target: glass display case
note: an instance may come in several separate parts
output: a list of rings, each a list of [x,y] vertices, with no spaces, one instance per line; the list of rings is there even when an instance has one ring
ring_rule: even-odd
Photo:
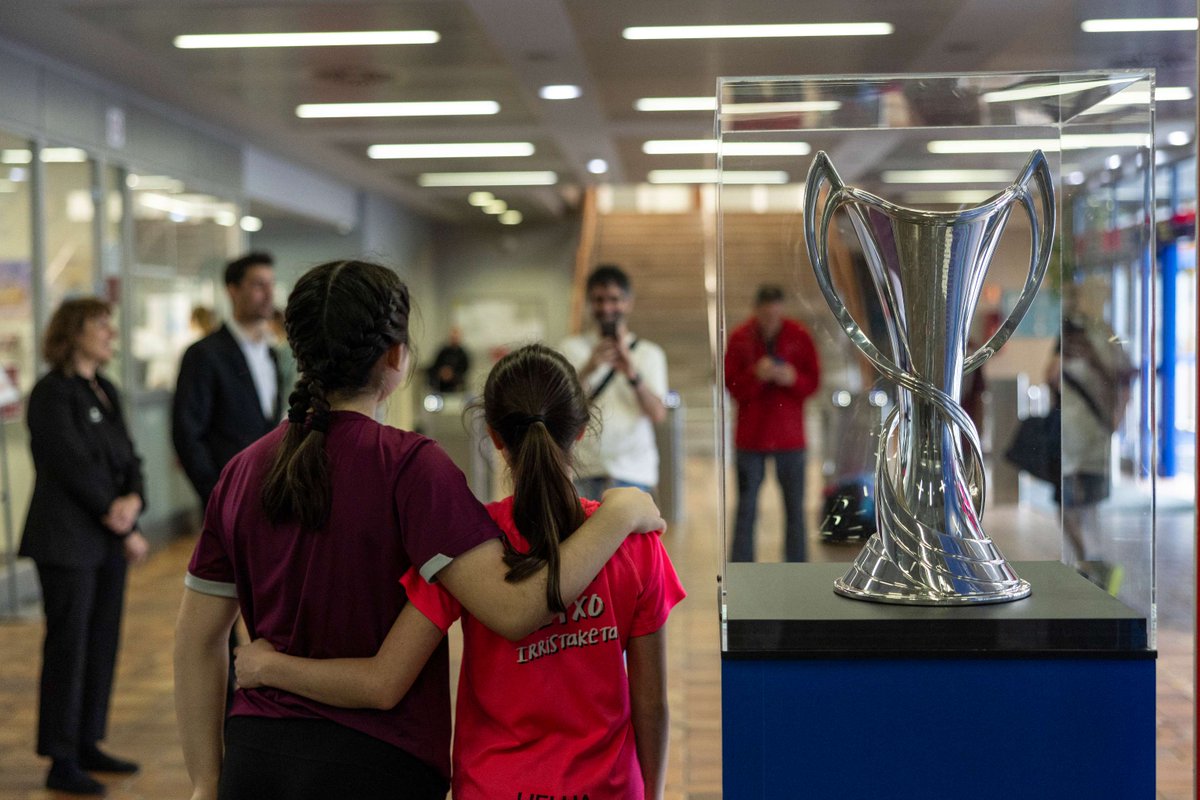
[[[981,555],[990,571],[998,553],[1020,575],[1023,563],[1060,561],[1066,576],[1082,575],[1143,622],[1146,647],[1152,647],[1155,610],[1155,336],[1153,74],[1146,71],[863,77],[732,78],[719,81],[717,120],[719,182],[718,365],[729,366],[729,338],[752,321],[763,286],[781,288],[784,313],[808,330],[820,359],[820,380],[804,405],[806,561],[850,565],[870,543],[876,506],[902,516],[921,498],[967,492],[982,534],[996,549]],[[895,216],[842,205],[812,227],[827,226],[821,242],[828,290],[846,316],[840,323],[814,269],[806,236],[803,183],[819,152],[842,185],[899,207],[966,219],[991,202],[995,220],[946,244],[910,236]],[[753,545],[722,566],[722,601],[742,585],[760,583],[788,557],[788,494],[800,491],[792,482],[775,502],[768,487],[753,519]],[[1061,461],[1061,478],[1053,484],[1024,474],[1005,457],[1024,417],[1061,406],[1061,433],[1051,445]],[[719,412],[734,434],[723,449],[722,550],[727,559],[735,549],[739,496],[756,443],[740,441],[737,387],[723,395]],[[921,389],[904,388],[874,367],[847,330],[927,387],[950,394],[979,437],[957,422],[935,391],[922,410]],[[1045,156],[1046,189],[1032,181],[1003,200],[1037,151]],[[897,336],[895,316],[925,294],[943,296]],[[875,452],[897,460],[894,477],[875,485]],[[953,477],[950,488],[919,476],[922,458]],[[904,422],[931,415],[938,433],[904,431]],[[910,276],[873,279],[907,259]],[[911,570],[943,569],[909,552]],[[940,455],[910,449],[936,439]],[[1047,262],[1044,276],[1034,275],[1040,249]],[[910,493],[887,497],[891,479]],[[885,421],[900,418],[879,448]],[[1004,339],[1004,347],[987,355],[980,347]],[[815,206],[826,201],[827,184],[814,193]],[[922,270],[921,257],[947,260]],[[959,317],[952,337],[945,330],[949,316]],[[970,516],[961,504],[944,516]],[[970,358],[960,376],[946,375]],[[728,616],[722,646],[730,649]]]

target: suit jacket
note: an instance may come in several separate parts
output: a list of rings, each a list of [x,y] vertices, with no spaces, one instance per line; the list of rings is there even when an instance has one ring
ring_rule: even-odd
[[[112,408],[105,408],[84,378],[54,371],[40,379],[31,392],[27,407],[27,422],[30,432],[30,447],[36,472],[35,483],[19,552],[42,564],[71,567],[96,567],[122,547],[121,536],[108,530],[101,521],[115,498],[133,492],[145,499],[141,462],[128,435],[115,387],[100,374],[96,379]]]
[[[222,325],[217,331],[191,345],[183,356],[173,404],[172,438],[177,455],[187,475],[203,502],[207,502],[222,469],[234,455],[273,429],[279,421],[283,389],[279,387],[274,412],[270,418],[264,416],[248,363],[237,341],[226,325]],[[276,382],[280,381],[280,371],[276,360]]]

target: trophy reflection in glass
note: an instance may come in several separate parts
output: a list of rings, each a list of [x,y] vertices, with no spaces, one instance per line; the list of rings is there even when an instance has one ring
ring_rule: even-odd
[[[987,492],[977,429],[959,403],[963,375],[977,369],[1005,343],[1030,307],[1050,260],[1056,219],[1053,185],[1048,164],[1041,150],[1035,151],[1015,182],[979,206],[955,211],[925,211],[899,206],[842,182],[825,152],[817,153],[805,184],[804,226],[808,253],[820,288],[843,330],[877,370],[899,386],[899,402],[885,421],[877,450],[876,481],[877,534],[872,535],[847,574],[835,582],[835,592],[857,599],[906,604],[945,605],[1002,602],[1025,598],[1031,586],[1018,576],[980,525]],[[969,355],[966,350],[970,326],[995,247],[1016,203],[1030,215],[1030,268],[1021,294],[1006,321],[982,347]],[[828,260],[828,230],[838,209],[845,210],[860,241],[886,326],[888,348],[879,348],[849,312],[833,285]]]

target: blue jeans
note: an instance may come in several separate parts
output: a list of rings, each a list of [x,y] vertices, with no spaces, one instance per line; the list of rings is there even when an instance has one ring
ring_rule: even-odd
[[[607,489],[622,487],[631,487],[640,489],[648,493],[652,493],[652,487],[646,485],[629,482],[604,476],[594,476],[583,478],[576,478],[574,482],[576,490],[580,497],[597,501],[601,500],[602,495]]]
[[[763,452],[738,450],[736,454],[737,486],[738,495],[731,556],[730,561],[741,562],[754,561],[754,535],[759,491],[765,475],[765,464],[768,456],[774,459],[776,476],[782,491],[785,513],[785,559],[790,562],[806,561],[806,529],[804,507],[805,460],[806,452],[802,450]]]

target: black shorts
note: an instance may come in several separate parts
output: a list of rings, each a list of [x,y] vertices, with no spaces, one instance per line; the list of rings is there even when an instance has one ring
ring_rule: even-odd
[[[1056,486],[1055,499],[1065,508],[1077,508],[1095,505],[1106,499],[1110,493],[1110,482],[1108,476],[1089,473],[1079,473],[1063,476],[1061,487]]]
[[[391,744],[327,720],[289,719],[236,716],[227,719],[225,731],[225,750],[218,795],[221,800],[321,800],[344,798],[367,800],[444,800],[449,784],[433,767]]]

